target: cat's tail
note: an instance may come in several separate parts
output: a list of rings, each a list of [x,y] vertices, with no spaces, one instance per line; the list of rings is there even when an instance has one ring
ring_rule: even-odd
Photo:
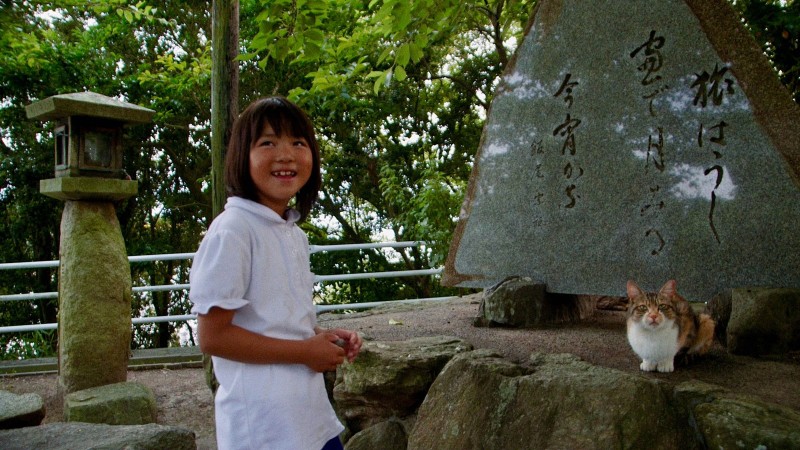
[[[706,353],[710,348],[713,343],[714,336],[715,322],[708,314],[700,313],[697,319],[697,332],[694,341],[689,349],[687,353],[701,355]]]

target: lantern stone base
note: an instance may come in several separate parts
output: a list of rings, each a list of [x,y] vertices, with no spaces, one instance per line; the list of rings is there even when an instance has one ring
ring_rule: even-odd
[[[50,179],[40,180],[40,192],[47,196],[61,200],[91,200],[120,201],[136,195],[138,188],[138,182],[133,180],[89,177],[60,177]]]

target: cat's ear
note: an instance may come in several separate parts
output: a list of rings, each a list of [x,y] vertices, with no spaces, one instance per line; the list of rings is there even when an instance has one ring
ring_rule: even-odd
[[[628,280],[627,285],[627,294],[629,299],[633,299],[643,294],[641,290],[635,282],[631,280]]]
[[[676,280],[670,280],[665,283],[665,285],[660,289],[659,294],[668,298],[673,297],[676,293]]]

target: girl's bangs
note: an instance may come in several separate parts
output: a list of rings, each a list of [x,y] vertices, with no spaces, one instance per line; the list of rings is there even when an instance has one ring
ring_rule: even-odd
[[[261,116],[262,119],[259,128],[263,129],[264,125],[269,124],[277,136],[284,136],[310,138],[310,133],[308,129],[307,120],[300,112],[281,102],[269,102],[264,112]]]

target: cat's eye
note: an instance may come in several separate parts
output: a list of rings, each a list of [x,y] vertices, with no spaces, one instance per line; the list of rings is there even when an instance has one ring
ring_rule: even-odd
[[[663,304],[659,304],[658,309],[661,311],[667,311],[671,309],[672,308],[670,305],[661,303]]]
[[[639,313],[643,313],[647,312],[648,309],[646,305],[640,305],[635,308],[635,311]]]

